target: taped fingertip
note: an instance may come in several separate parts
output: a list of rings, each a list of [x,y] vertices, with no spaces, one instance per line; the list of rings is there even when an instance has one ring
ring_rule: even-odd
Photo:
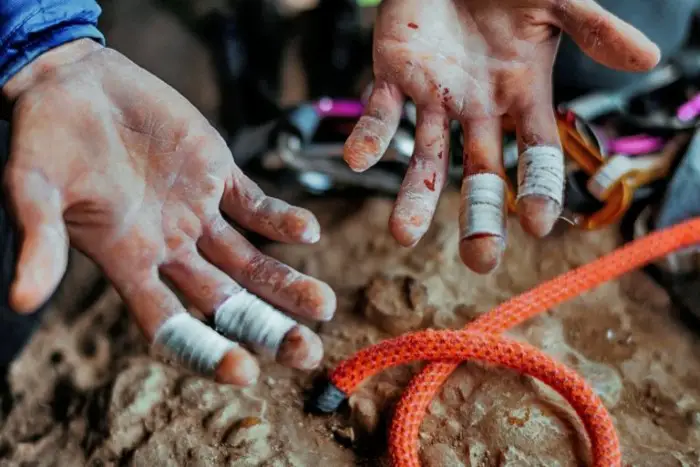
[[[468,238],[463,238],[460,242],[459,252],[463,263],[470,269],[479,274],[487,274],[493,271],[499,265],[505,250],[505,240],[501,237],[488,235]]]
[[[253,357],[241,347],[235,347],[226,353],[219,363],[215,373],[215,378],[217,382],[237,386],[246,387],[254,385],[259,378],[260,372],[259,366]]]
[[[289,331],[286,335],[280,347],[277,357],[277,362],[286,366],[302,370],[311,370],[318,367],[323,357],[323,345],[321,339],[307,327],[302,325],[298,325]]]
[[[499,176],[492,173],[480,173],[467,176],[462,185],[462,203],[460,211],[460,256],[464,264],[476,273],[483,274],[489,273],[497,267],[505,249],[505,181]]]
[[[517,211],[521,225],[525,231],[529,234],[539,238],[545,237],[551,232],[561,213],[562,207],[554,200],[545,196],[537,195],[531,195],[519,199],[517,205]]]
[[[518,212],[522,209],[527,210],[527,214],[524,218],[533,218],[533,231],[538,232],[550,230],[563,204],[565,177],[564,156],[562,151],[557,147],[542,145],[527,148],[520,156],[518,162],[518,191],[517,198]],[[542,218],[542,222],[534,222],[534,220]],[[550,225],[549,218],[554,215]],[[524,201],[529,199],[537,201]]]

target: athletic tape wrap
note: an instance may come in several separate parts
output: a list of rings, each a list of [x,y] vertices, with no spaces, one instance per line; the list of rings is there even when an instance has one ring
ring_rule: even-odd
[[[526,196],[543,196],[554,200],[559,206],[563,206],[564,184],[565,171],[563,154],[560,149],[550,146],[533,146],[524,151],[520,156],[518,163],[518,186],[517,201]]]
[[[476,235],[485,234],[503,237],[505,230],[505,195],[506,185],[503,179],[498,175],[489,173],[481,173],[466,177],[462,183],[461,192],[462,201],[459,220],[461,238],[468,238]]]
[[[242,289],[232,295],[216,310],[214,320],[216,330],[230,339],[250,345],[256,352],[270,356],[275,357],[280,346],[285,336],[297,323],[253,294]]]
[[[153,346],[164,352],[191,370],[204,375],[210,375],[214,373],[225,354],[237,346],[237,344],[220,335],[204,323],[186,313],[179,313],[167,319],[155,334]]]

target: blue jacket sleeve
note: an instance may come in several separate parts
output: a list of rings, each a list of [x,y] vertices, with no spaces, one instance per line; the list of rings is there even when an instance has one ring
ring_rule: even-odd
[[[101,13],[101,9],[95,0],[0,0],[0,87],[4,85],[13,75],[44,52],[67,42],[81,38],[91,38],[103,44],[106,40],[97,27],[97,20]]]

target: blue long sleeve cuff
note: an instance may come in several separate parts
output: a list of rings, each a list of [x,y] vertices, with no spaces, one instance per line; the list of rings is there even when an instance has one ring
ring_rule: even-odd
[[[1,0],[0,5],[0,87],[4,86],[10,78],[21,69],[46,51],[73,40],[84,38],[90,38],[104,45],[106,40],[97,27],[97,21],[102,11],[98,4],[93,0]]]

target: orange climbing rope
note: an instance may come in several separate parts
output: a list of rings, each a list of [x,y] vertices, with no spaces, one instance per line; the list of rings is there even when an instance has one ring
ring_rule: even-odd
[[[528,319],[584,292],[677,250],[700,243],[700,218],[695,218],[667,229],[661,230],[634,241],[590,263],[552,279],[531,290],[513,298],[472,322],[462,330],[435,331],[429,330],[413,333],[383,342],[360,351],[356,355],[340,364],[331,375],[330,382],[316,402],[318,409],[331,412],[367,378],[387,368],[413,361],[432,361],[410,383],[398,404],[390,430],[389,449],[395,467],[416,467],[420,465],[418,454],[418,434],[425,411],[438,390],[462,360],[472,359],[503,366],[534,377],[551,386],[569,402],[582,420],[591,444],[595,467],[613,467],[621,465],[621,453],[618,438],[611,419],[602,402],[581,377],[571,370],[529,345],[505,338],[499,334],[520,324]]]

